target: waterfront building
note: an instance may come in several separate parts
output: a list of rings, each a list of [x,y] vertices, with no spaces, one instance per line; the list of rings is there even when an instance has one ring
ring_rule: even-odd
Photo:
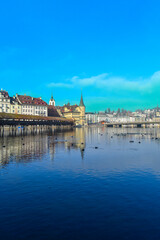
[[[10,113],[10,98],[8,92],[2,89],[0,91],[0,112]]]
[[[11,97],[10,98],[10,113],[17,114],[21,114],[22,113],[22,109],[21,105],[18,101],[15,96]]]
[[[62,107],[58,106],[57,109],[60,110],[61,113],[63,117],[69,118],[73,118],[75,122],[76,125],[83,125],[81,126],[85,125],[85,107],[82,94],[81,93],[81,97],[80,104],[79,105],[75,104],[76,105],[70,105],[70,103],[66,104],[63,106]]]
[[[98,120],[98,122],[101,122],[106,121],[106,116],[105,112],[99,112],[97,116]]]
[[[93,124],[98,123],[98,114],[91,112],[87,112],[85,113],[86,123],[89,124]]]
[[[37,115],[44,116],[48,116],[48,106],[46,102],[45,102],[40,98],[35,98],[28,96],[24,95],[20,95],[16,94],[16,98],[15,96],[11,97],[9,96],[8,92],[2,89],[0,91],[0,112],[10,113],[17,114]]]
[[[20,95],[16,94],[16,98],[17,100],[21,105],[21,113],[25,115],[29,115],[44,116],[48,116],[48,104],[40,98],[34,98],[30,96],[22,95]]]

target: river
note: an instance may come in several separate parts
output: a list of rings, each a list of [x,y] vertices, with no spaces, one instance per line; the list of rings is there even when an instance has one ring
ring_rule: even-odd
[[[109,239],[155,239],[160,240],[160,130],[153,128],[139,129],[133,128],[118,128],[90,127],[86,128],[75,129],[71,131],[48,133],[33,135],[0,138],[0,239],[3,240],[36,240],[47,239],[52,240]]]

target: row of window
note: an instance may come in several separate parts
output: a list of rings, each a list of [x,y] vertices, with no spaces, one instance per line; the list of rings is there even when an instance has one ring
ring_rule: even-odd
[[[37,111],[36,110],[35,115],[42,115],[46,116],[46,112],[43,112]],[[33,112],[31,111],[24,111],[23,109],[23,114],[31,114],[32,116]]]
[[[11,105],[7,104],[1,104],[2,107],[10,108],[8,107]],[[13,106],[10,107],[15,108],[14,104]],[[20,109],[19,105],[18,108],[19,109]]]
[[[22,109],[29,108],[31,109],[35,106],[24,105],[26,106],[21,106],[24,108]],[[47,107],[38,106],[37,108],[37,106],[34,108],[39,109],[46,109]]]
[[[4,110],[3,108],[2,111],[0,111],[1,112],[4,112],[9,113],[11,112],[7,110],[9,109]],[[15,110],[12,110],[11,113],[15,113]],[[17,113],[20,113],[19,109]]]
[[[18,111],[20,110],[16,111],[14,109],[11,111],[7,110],[9,109],[3,109],[2,107],[2,111],[0,108],[0,112],[13,113],[18,112],[16,113],[20,113],[20,111]],[[46,112],[38,111],[36,111],[35,115],[41,115],[46,116]],[[23,114],[29,114],[33,115],[31,110],[31,113],[30,111],[26,112],[28,111],[25,112],[23,109]]]
[[[32,114],[33,111],[29,109],[28,110],[24,110],[23,108],[23,112],[31,112]],[[40,111],[36,111],[36,114],[41,113],[46,113],[45,109],[44,112]]]
[[[0,101],[6,102],[10,102],[10,100],[8,99],[0,98]]]
[[[46,109],[42,107],[36,107],[37,110],[44,110],[45,112]],[[6,106],[6,108],[10,106],[9,104],[0,104],[3,108],[4,107]],[[30,109],[32,112],[32,105],[29,110],[28,108],[29,111]],[[12,104],[12,108],[15,108],[14,104],[13,106]],[[20,109],[20,106],[18,106],[18,109]],[[25,109],[24,105],[23,108],[24,109]],[[27,108],[27,106],[25,107]],[[27,109],[25,110],[27,111]],[[29,106],[28,107],[29,109]],[[24,110],[23,109],[23,111],[24,111]]]
[[[6,108],[10,106],[6,104],[5,106],[5,104],[1,104],[2,107],[5,107],[6,105]]]

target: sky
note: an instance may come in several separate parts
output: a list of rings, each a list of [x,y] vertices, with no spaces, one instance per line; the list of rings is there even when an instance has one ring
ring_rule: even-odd
[[[160,4],[159,0],[78,0],[6,0],[0,2],[0,87],[8,91],[11,96],[17,93],[30,95],[34,97],[41,97],[48,102],[52,93],[57,105],[62,105],[69,102],[72,104],[79,104],[82,89],[84,100],[86,107],[86,111],[102,111],[108,108],[115,110],[121,108],[132,110],[157,106],[160,102],[160,13],[159,15]]]

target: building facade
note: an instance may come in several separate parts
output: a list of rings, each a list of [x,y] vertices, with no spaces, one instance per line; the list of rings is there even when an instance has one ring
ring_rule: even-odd
[[[11,106],[10,103],[10,98],[8,92],[2,89],[0,91],[0,112],[3,112],[10,113]]]
[[[16,96],[10,97],[7,91],[1,89],[0,92],[0,112],[17,114],[32,115],[44,116],[48,116],[48,104],[40,98],[35,98],[28,96],[24,95],[20,95],[16,94]]]
[[[16,99],[21,106],[21,113],[25,115],[29,115],[42,116],[48,116],[48,104],[40,98],[35,98],[28,96],[24,95],[20,95],[16,94]]]
[[[87,112],[86,114],[85,112],[86,123],[89,124],[93,124],[98,123],[98,114],[91,112]]]
[[[58,110],[60,111],[62,116],[68,118],[73,118],[75,122],[76,125],[79,125],[84,126],[85,124],[85,106],[83,101],[83,97],[81,93],[81,98],[80,103],[79,105],[75,104],[76,105],[70,105],[69,103],[64,105],[63,107],[58,106],[57,109]]]
[[[47,103],[40,98],[36,98],[29,96],[16,94],[16,96],[10,97],[7,91],[1,89],[0,92],[0,112],[18,114],[29,115],[42,116],[61,117],[70,118],[74,119],[76,125],[81,125],[81,126],[85,125],[86,121],[85,116],[85,107],[82,94],[81,95],[80,104],[71,105],[68,103],[61,107],[61,106],[56,107],[55,105],[55,101],[52,95],[48,105]]]
[[[22,114],[22,109],[21,105],[18,101],[15,96],[11,97],[10,98],[10,113],[18,114]]]

